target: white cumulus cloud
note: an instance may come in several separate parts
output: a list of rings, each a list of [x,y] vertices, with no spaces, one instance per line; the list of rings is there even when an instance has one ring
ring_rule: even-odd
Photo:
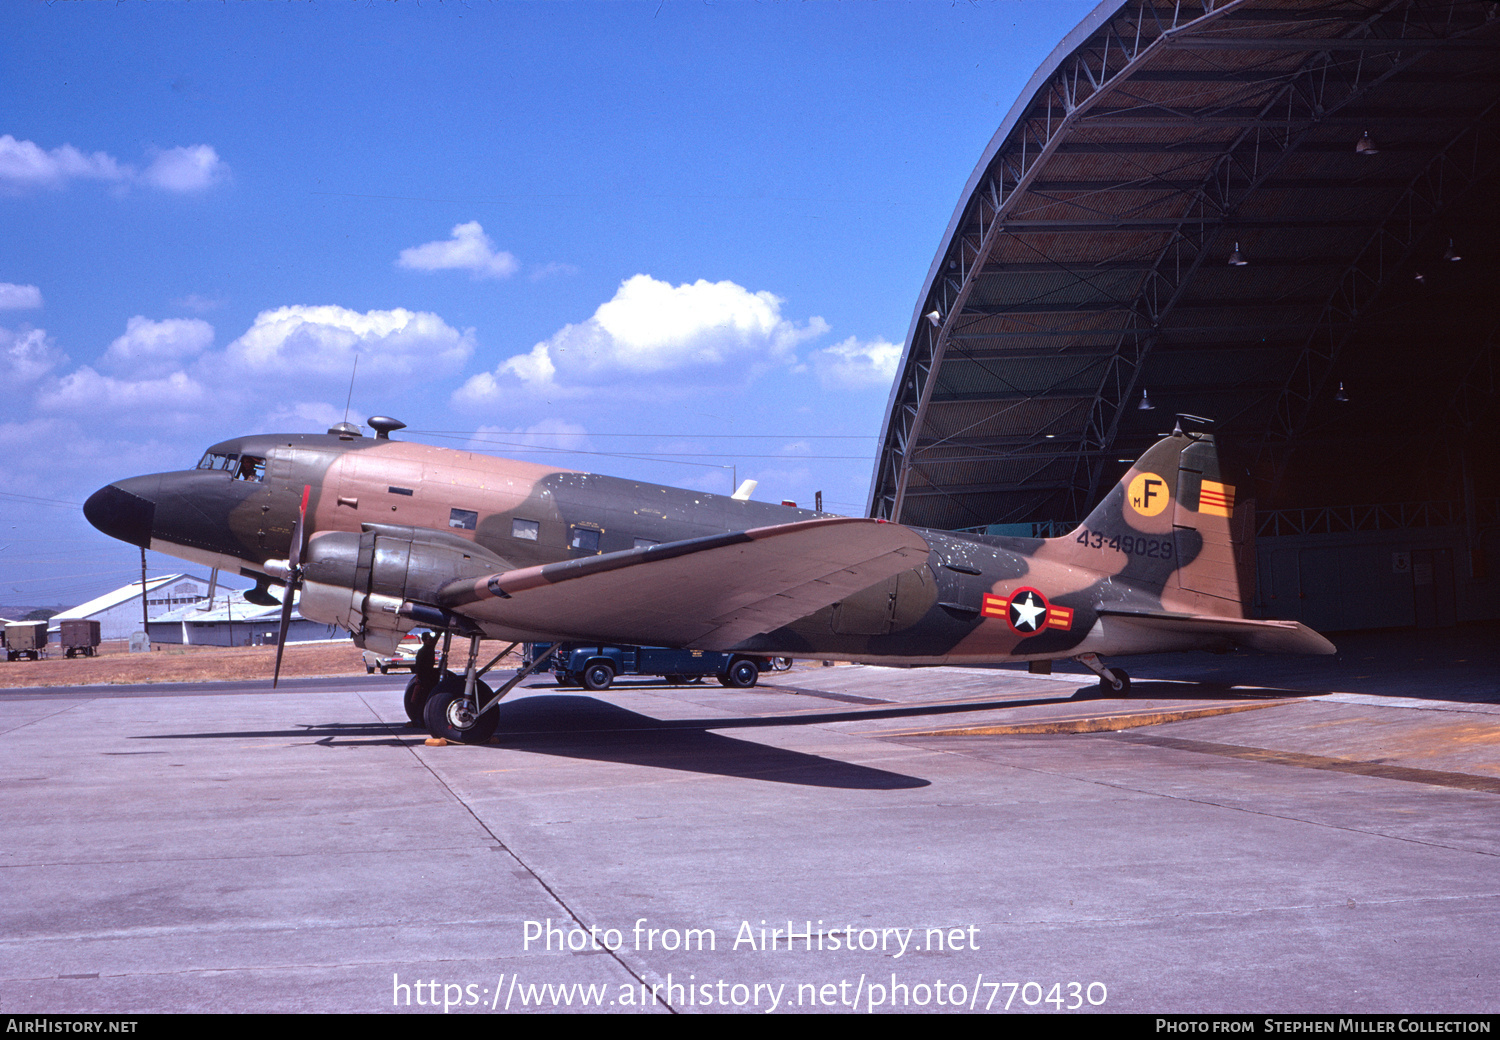
[[[86,413],[95,416],[109,415],[112,420],[145,423],[157,422],[184,411],[197,411],[209,403],[209,394],[201,384],[180,370],[162,378],[134,380],[102,375],[86,365],[58,381],[56,385],[38,395],[37,407],[45,411]]]
[[[703,371],[735,366],[736,375],[753,377],[765,368],[793,362],[796,345],[827,332],[828,324],[816,315],[800,326],[781,314],[782,299],[769,292],[752,292],[729,280],[713,283],[703,280],[674,286],[643,273],[623,281],[613,298],[601,305],[587,322],[569,324],[525,354],[516,355],[501,363],[494,372],[473,377],[453,396],[456,404],[477,405],[495,400],[505,378],[516,379],[534,389],[551,390],[630,377],[692,370]]]
[[[520,264],[511,253],[496,250],[493,242],[476,220],[454,226],[449,240],[431,242],[402,250],[397,265],[409,269],[426,271],[459,269],[470,271],[475,278],[506,278],[515,273]]]
[[[201,144],[192,146],[171,148],[158,152],[140,177],[144,182],[161,189],[180,193],[200,191],[227,177],[229,172],[228,167],[210,145]]]
[[[49,342],[44,329],[26,328],[15,330],[0,328],[0,368],[4,373],[4,382],[11,385],[35,381],[66,361],[66,356]]]
[[[259,313],[251,328],[227,347],[227,359],[235,369],[258,375],[349,378],[357,353],[360,376],[379,375],[413,380],[452,373],[465,363],[474,350],[473,330],[455,330],[435,314],[399,308],[362,313],[338,306],[310,306],[294,305]]]
[[[821,384],[828,389],[868,389],[889,386],[893,379],[902,354],[903,346],[880,339],[862,343],[853,336],[841,342],[815,352],[812,357],[813,366]]]
[[[39,288],[33,285],[21,285],[10,283],[0,283],[0,309],[33,309],[42,307],[42,298]]]
[[[211,146],[204,144],[172,148],[157,152],[144,172],[101,151],[86,154],[69,143],[48,151],[34,142],[0,134],[0,189],[14,194],[35,188],[60,188],[71,180],[99,180],[123,186],[138,183],[177,193],[198,191],[227,176],[228,168]]]
[[[114,369],[135,376],[160,376],[186,359],[199,355],[213,343],[214,327],[201,319],[170,319],[154,321],[143,316],[136,316],[128,319],[126,333],[113,341],[104,356],[104,362]]]
[[[7,133],[0,136],[0,184],[13,191],[36,187],[57,188],[70,179],[92,179],[108,181],[121,181],[129,178],[130,170],[102,151],[87,155],[68,143],[49,151],[30,141],[19,140]]]

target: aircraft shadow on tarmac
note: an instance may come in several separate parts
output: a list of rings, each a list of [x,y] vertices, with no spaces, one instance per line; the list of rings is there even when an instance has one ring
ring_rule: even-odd
[[[877,790],[913,789],[930,786],[925,779],[720,735],[707,730],[726,726],[808,724],[826,720],[827,715],[750,719],[658,720],[591,697],[542,695],[500,705],[500,731],[490,746],[570,758],[615,762],[816,787]],[[393,736],[390,723],[334,723],[273,730],[211,732],[139,735],[144,740],[303,738],[325,747],[407,746],[425,740],[425,736]]]
[[[1099,700],[1093,683],[1070,696],[956,702],[758,716],[657,719],[593,697],[573,694],[537,694],[499,705],[499,731],[490,746],[569,758],[622,763],[806,786],[882,790],[921,788],[930,785],[925,779],[730,737],[712,731],[731,729],[753,729],[947,715]],[[390,723],[312,723],[287,729],[142,735],[136,740],[302,738],[326,747],[410,746],[426,737],[393,732]],[[1288,696],[1288,691],[1234,689],[1219,683],[1138,682],[1131,700],[1107,700],[1108,710],[1117,710],[1143,699],[1247,699]]]
[[[806,786],[874,790],[910,789],[930,786],[924,779],[708,732],[729,724],[767,721],[726,719],[658,720],[605,701],[578,695],[531,696],[500,707],[500,725],[494,744],[504,748],[562,757],[622,763]]]

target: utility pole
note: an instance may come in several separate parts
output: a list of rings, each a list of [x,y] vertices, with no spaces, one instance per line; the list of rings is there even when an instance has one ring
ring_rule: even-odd
[[[141,577],[143,624],[143,634],[145,638],[145,650],[150,651],[149,624],[149,618],[147,604],[147,574],[146,551],[142,546],[141,551]]]

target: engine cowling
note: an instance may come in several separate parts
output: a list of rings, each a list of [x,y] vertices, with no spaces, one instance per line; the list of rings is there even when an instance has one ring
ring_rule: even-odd
[[[419,623],[432,626],[441,619],[460,629],[465,619],[451,615],[436,606],[437,591],[450,581],[510,570],[510,562],[466,539],[440,531],[394,525],[365,524],[360,532],[325,532],[311,537],[302,569],[301,610],[303,617],[349,629],[357,646],[379,653],[392,653],[401,639]]]

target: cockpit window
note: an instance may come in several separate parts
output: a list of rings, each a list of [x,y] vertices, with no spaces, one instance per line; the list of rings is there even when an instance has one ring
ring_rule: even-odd
[[[201,459],[196,468],[200,470],[233,470],[239,458],[237,454],[231,454],[208,452]]]
[[[241,456],[235,472],[235,479],[260,482],[263,478],[267,459],[246,454]]]

